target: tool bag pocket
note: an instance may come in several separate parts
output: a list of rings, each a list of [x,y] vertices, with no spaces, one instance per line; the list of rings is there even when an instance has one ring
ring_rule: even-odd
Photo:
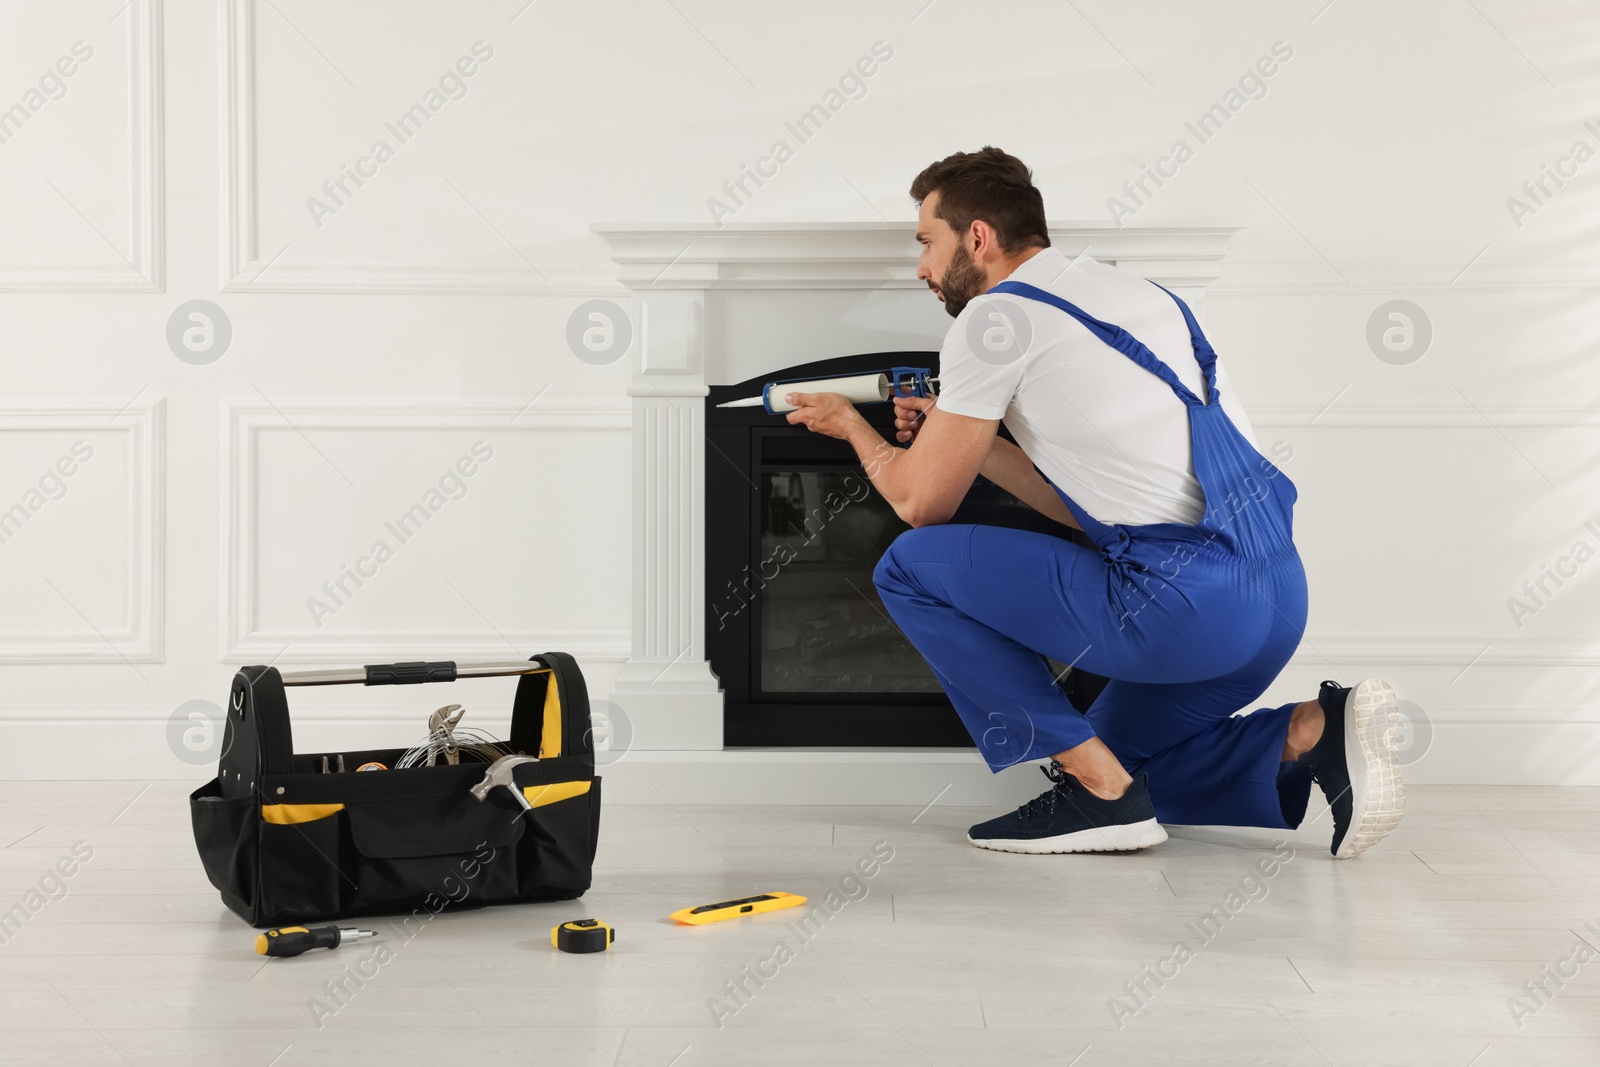
[[[190,796],[196,846],[208,876],[228,907],[255,926],[271,926],[383,914],[401,915],[408,930],[443,910],[580,897],[590,886],[599,828],[600,779],[594,775],[587,694],[576,663],[564,653],[545,653],[526,664],[461,666],[459,676],[520,673],[509,743],[514,751],[540,758],[513,768],[513,785],[531,805],[525,810],[506,787],[492,789],[482,801],[470,792],[489,768],[484,762],[367,772],[319,773],[323,756],[352,768],[372,760],[393,767],[404,749],[294,755],[283,686],[333,683],[282,677],[270,667],[246,667],[235,678],[218,776]],[[457,678],[455,664],[396,664],[364,668],[367,684],[408,684]]]

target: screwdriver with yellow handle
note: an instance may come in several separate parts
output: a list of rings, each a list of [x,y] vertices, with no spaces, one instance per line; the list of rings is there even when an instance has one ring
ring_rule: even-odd
[[[334,925],[316,927],[294,926],[269,930],[257,936],[254,943],[258,954],[271,957],[288,957],[297,956],[313,948],[333,949],[346,942],[359,940],[376,936],[376,931],[347,928],[340,928]]]

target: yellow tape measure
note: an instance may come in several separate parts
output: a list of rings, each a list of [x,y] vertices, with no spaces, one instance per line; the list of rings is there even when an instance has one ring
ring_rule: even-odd
[[[573,953],[587,953],[606,951],[615,940],[615,932],[608,924],[593,918],[565,922],[553,928],[551,934],[552,944],[561,951]]]
[[[671,914],[670,918],[684,924],[699,925],[754,914],[794,907],[806,902],[807,897],[784,892],[773,892],[682,909]]]

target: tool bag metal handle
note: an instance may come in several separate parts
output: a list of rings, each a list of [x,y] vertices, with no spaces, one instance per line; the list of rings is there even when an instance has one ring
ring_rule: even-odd
[[[527,661],[491,661],[475,663],[458,663],[454,661],[412,661],[370,665],[357,668],[291,671],[281,675],[283,686],[308,686],[345,684],[382,685],[403,685],[454,681],[459,678],[519,675],[548,669],[549,665],[536,657]]]
[[[555,742],[546,757],[566,756],[592,767],[592,739],[589,733],[587,689],[576,661],[567,653],[547,652],[522,660],[458,663],[451,661],[404,662],[340,669],[281,672],[270,666],[245,666],[234,677],[218,774],[223,798],[254,795],[271,804],[272,799],[259,792],[263,778],[291,773],[294,768],[294,745],[285,691],[286,687],[343,684],[389,685],[452,681],[470,677],[521,676],[513,704],[510,743],[516,751],[540,752],[547,737]],[[560,708],[559,725],[545,726],[544,708]],[[548,700],[551,686],[558,687],[560,699]]]

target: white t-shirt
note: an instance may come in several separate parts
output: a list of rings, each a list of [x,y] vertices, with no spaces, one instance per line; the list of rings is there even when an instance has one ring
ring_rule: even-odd
[[[938,406],[949,413],[1001,420],[1033,463],[1093,518],[1106,524],[1198,523],[1205,502],[1193,469],[1187,407],[1165,382],[1101,340],[1065,311],[1035,300],[995,293],[974,298],[954,322],[941,349]],[[1183,315],[1172,297],[1138,274],[1081,256],[1071,261],[1057,249],[1047,247],[1019,266],[1009,277],[1062,297],[1096,319],[1119,326],[1145,344],[1196,396],[1205,399],[1202,375]],[[1255,446],[1255,435],[1218,359],[1217,382],[1223,409],[1245,438]],[[1007,328],[996,301],[1013,317],[1020,306],[1031,334],[1024,348],[1020,322],[1014,335],[984,331]],[[982,359],[974,345],[988,346]]]

